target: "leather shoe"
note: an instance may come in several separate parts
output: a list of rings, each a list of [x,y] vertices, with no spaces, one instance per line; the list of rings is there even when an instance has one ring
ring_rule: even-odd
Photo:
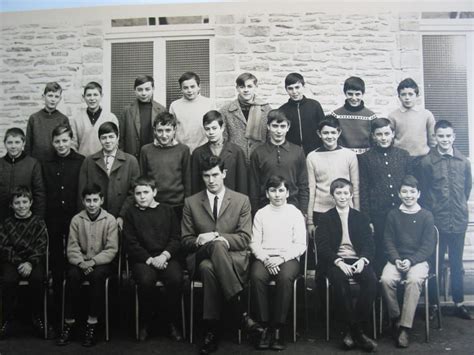
[[[270,347],[273,350],[280,351],[285,349],[286,347],[281,329],[277,328],[273,330],[274,331]]]
[[[146,341],[148,337],[148,330],[146,325],[142,325],[139,330],[139,334],[138,339],[140,341]]]
[[[69,344],[72,337],[72,335],[74,324],[72,324],[64,323],[62,332],[56,341],[56,345],[60,346],[64,346]]]
[[[169,337],[173,340],[177,342],[179,342],[183,341],[183,337],[181,332],[179,329],[175,324],[171,323],[169,325]]]
[[[203,344],[200,349],[199,354],[202,355],[206,355],[214,352],[217,351],[218,347],[217,338],[215,334],[211,332],[208,332],[205,337],[204,340]]]
[[[87,347],[91,347],[95,345],[96,343],[96,328],[97,324],[94,324],[86,323],[86,327],[85,334],[82,344],[82,346]]]
[[[401,328],[399,335],[397,339],[397,346],[401,348],[407,348],[409,345],[409,337],[407,329],[403,328]]]
[[[7,338],[9,334],[9,323],[8,321],[4,321],[0,328],[0,340],[3,340]]]
[[[259,336],[263,333],[264,329],[261,325],[253,320],[249,315],[245,315],[242,319],[242,328],[249,334],[255,336]]]
[[[469,320],[473,320],[474,318],[473,316],[467,308],[466,306],[462,305],[457,307],[456,306],[456,310],[455,315],[460,318],[462,319]]]
[[[353,339],[357,347],[367,352],[375,352],[377,348],[377,343],[373,340],[364,334],[361,330],[352,334]]]
[[[432,321],[436,318],[438,310],[438,306],[436,305],[432,305],[434,306],[430,306],[429,311],[429,320]]]
[[[255,348],[258,350],[264,350],[269,349],[270,345],[271,335],[271,333],[267,327],[265,328],[263,328],[263,332],[261,333],[259,338],[256,343]]]
[[[343,339],[343,348],[346,350],[350,350],[354,348],[355,348],[355,343],[350,332],[347,332]]]

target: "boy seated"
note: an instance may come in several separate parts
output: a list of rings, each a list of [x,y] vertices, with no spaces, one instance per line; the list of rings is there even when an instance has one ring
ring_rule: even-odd
[[[189,147],[184,144],[178,142],[175,138],[177,123],[176,118],[171,114],[167,112],[161,112],[153,123],[154,142],[146,145],[142,147],[140,155],[140,167],[143,175],[147,175],[153,178],[157,185],[157,199],[162,203],[172,206],[175,210],[176,215],[179,221],[181,220],[185,197],[191,196],[191,160]]]
[[[51,134],[55,127],[60,124],[69,124],[69,118],[58,110],[57,111],[57,106],[60,102],[62,97],[62,87],[56,82],[50,82],[46,84],[42,97],[44,101],[44,108],[30,116],[28,120],[26,132],[26,141],[25,152],[29,155],[37,159],[41,162],[50,159],[54,157],[54,149],[51,144]]]
[[[209,111],[215,109],[215,105],[211,99],[200,95],[201,88],[200,85],[200,78],[195,72],[184,72],[178,80],[183,97],[172,102],[169,108],[169,112],[176,117],[177,121],[176,139],[181,143],[187,145],[192,153],[194,149],[206,142],[206,138],[202,129],[200,117]]]
[[[0,159],[0,223],[6,218],[12,214],[9,205],[12,191],[15,186],[24,185],[30,189],[34,202],[32,208],[33,213],[44,218],[45,208],[45,190],[40,162],[36,159],[29,156],[24,152],[25,142],[25,134],[20,128],[14,127],[6,131],[4,139],[4,144],[7,152],[5,156]]]
[[[289,100],[279,108],[287,117],[291,123],[287,136],[288,141],[302,147],[306,155],[315,149],[321,146],[322,143],[319,136],[313,134],[318,130],[318,125],[325,117],[323,110],[319,102],[316,100],[308,98],[304,95],[305,85],[305,81],[302,75],[298,73],[289,73],[285,79],[285,89],[289,96]]]
[[[96,329],[98,321],[98,317],[102,312],[106,278],[113,274],[115,265],[113,261],[118,251],[118,229],[116,219],[101,207],[105,201],[99,185],[93,184],[84,188],[81,193],[84,209],[72,218],[71,222],[67,248],[68,269],[66,279],[66,306],[65,321],[62,332],[56,343],[58,345],[68,345],[76,322],[77,309],[82,300],[80,288],[83,281],[89,281],[88,314],[82,346],[89,347],[96,344]]]
[[[384,240],[388,261],[383,270],[381,280],[383,293],[387,306],[388,312],[395,330],[399,326],[399,332],[396,338],[397,346],[404,348],[409,346],[409,337],[408,333],[412,326],[415,313],[423,283],[428,276],[429,266],[428,261],[434,251],[436,242],[433,217],[432,213],[420,207],[418,203],[420,192],[417,179],[409,174],[402,180],[398,195],[403,203],[397,208],[393,209],[388,213],[384,235]],[[400,312],[397,295],[397,287],[403,279],[405,283],[402,311]]]
[[[134,191],[135,205],[128,209],[124,219],[124,230],[125,246],[131,266],[133,277],[137,281],[140,306],[139,323],[139,341],[145,341],[148,336],[148,328],[153,316],[153,306],[157,304],[154,294],[155,286],[158,279],[165,284],[164,312],[163,321],[168,322],[169,335],[174,341],[182,341],[181,332],[177,326],[180,312],[179,308],[182,289],[182,268],[176,257],[180,247],[181,238],[178,219],[172,207],[156,201],[157,191],[157,184],[153,178],[146,176],[141,176],[134,182]]]
[[[331,115],[339,120],[342,133],[340,139],[341,146],[348,148],[359,154],[363,153],[370,148],[370,125],[372,120],[376,118],[376,114],[365,106],[363,99],[365,92],[365,83],[360,77],[350,77],[345,80],[343,89],[346,99],[345,104],[331,113]]]
[[[364,334],[363,327],[369,320],[376,294],[377,286],[377,280],[372,265],[374,254],[374,244],[371,231],[367,217],[358,211],[351,208],[350,203],[353,196],[353,187],[349,179],[339,178],[333,181],[330,186],[330,192],[335,202],[336,206],[322,215],[316,232],[316,247],[322,272],[326,274],[333,288],[335,300],[339,313],[347,327],[346,333],[343,339],[343,346],[347,349],[358,347],[366,351],[376,351],[377,343]],[[352,301],[353,297],[349,280],[354,279],[361,285],[355,306]]]
[[[0,330],[0,340],[5,338],[9,335],[10,325],[14,315],[15,302],[18,292],[19,281],[23,279],[29,281],[29,296],[32,314],[33,325],[40,337],[44,337],[44,325],[42,316],[43,300],[46,273],[45,267],[48,238],[45,222],[38,216],[33,214],[31,210],[33,200],[31,191],[25,186],[16,186],[11,193],[10,205],[14,213],[13,217],[8,217],[0,226],[0,277],[2,281],[3,303],[3,320]]]
[[[103,97],[102,86],[96,82],[89,82],[84,88],[83,98],[88,108],[82,108],[79,114],[71,120],[71,125],[73,133],[73,147],[80,155],[88,156],[102,149],[98,137],[98,128],[104,123],[109,121],[118,125],[118,119],[113,113],[104,111],[101,106],[101,102]]]
[[[300,256],[306,251],[306,235],[305,220],[302,214],[295,206],[287,204],[287,199],[289,195],[289,186],[285,179],[280,176],[272,175],[265,184],[266,195],[270,203],[258,211],[255,216],[250,247],[256,259],[251,265],[250,274],[252,303],[255,307],[257,315],[256,319],[264,329],[258,341],[255,345],[256,349],[264,349],[281,350],[285,348],[282,329],[285,325],[288,311],[292,297],[293,283],[300,270],[299,262]],[[270,301],[270,296],[268,282],[273,279],[277,282],[274,297]],[[270,304],[273,300],[270,312]]]
[[[204,114],[202,122],[208,142],[195,149],[192,155],[191,168],[191,175],[192,195],[205,189],[205,185],[201,175],[201,167],[205,159],[212,155],[220,157],[225,162],[226,178],[226,186],[235,191],[245,194],[247,194],[247,168],[244,154],[241,148],[234,144],[224,139],[223,135],[224,131],[224,123],[222,114],[214,109]]]

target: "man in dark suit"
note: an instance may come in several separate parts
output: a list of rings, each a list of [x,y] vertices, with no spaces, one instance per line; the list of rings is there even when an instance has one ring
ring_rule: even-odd
[[[336,203],[336,207],[328,211],[322,215],[316,233],[316,245],[322,271],[326,274],[333,288],[335,300],[344,322],[348,327],[343,343],[345,348],[350,349],[356,346],[366,351],[376,351],[377,344],[363,333],[363,323],[368,321],[373,303],[376,295],[376,288],[377,280],[371,265],[374,257],[375,248],[368,218],[356,210],[349,207],[349,203],[352,199],[353,191],[351,182],[343,178],[338,178],[331,183],[330,192]],[[354,279],[361,285],[356,305],[353,306],[349,279]]]
[[[244,305],[239,301],[239,295],[247,281],[247,274],[249,259],[249,244],[251,237],[251,209],[248,197],[224,187],[224,180],[226,173],[220,158],[215,156],[210,156],[201,164],[202,176],[207,189],[185,199],[182,223],[182,244],[185,251],[189,253],[187,257],[187,266],[192,279],[199,278],[203,283],[204,300],[203,309],[203,317],[205,321],[207,330],[203,345],[200,350],[200,354],[208,354],[217,350],[217,331],[224,301],[228,302],[232,308],[242,319],[243,326],[248,330],[255,331],[260,330],[256,324],[246,314]]]

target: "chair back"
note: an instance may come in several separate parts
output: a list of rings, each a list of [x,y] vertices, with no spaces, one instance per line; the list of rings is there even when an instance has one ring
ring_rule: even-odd
[[[435,241],[436,243],[434,252],[432,256],[431,260],[432,266],[431,264],[430,272],[435,275],[436,279],[438,279],[439,271],[439,232],[436,226],[434,226]]]

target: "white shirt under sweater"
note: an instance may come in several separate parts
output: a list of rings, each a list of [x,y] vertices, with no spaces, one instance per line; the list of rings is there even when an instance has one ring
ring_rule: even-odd
[[[341,221],[342,231],[342,238],[337,255],[345,259],[352,259],[350,258],[359,259],[353,247],[350,237],[349,233],[348,224],[349,208],[344,209],[340,209],[336,207],[338,213]]]
[[[353,198],[351,207],[360,210],[359,195],[359,172],[357,154],[347,148],[339,147],[332,151],[328,151],[322,147],[308,154],[307,159],[308,180],[310,193],[309,196],[308,213],[310,224],[312,221],[313,212],[323,213],[335,207],[335,202],[330,193],[330,185],[332,181],[338,178],[345,178],[353,183]]]
[[[262,261],[271,256],[281,256],[286,261],[299,258],[306,251],[306,234],[305,221],[303,216],[299,209],[289,203],[278,207],[269,204],[257,211],[254,220],[252,232],[252,239],[250,245],[252,251],[256,258]]]

